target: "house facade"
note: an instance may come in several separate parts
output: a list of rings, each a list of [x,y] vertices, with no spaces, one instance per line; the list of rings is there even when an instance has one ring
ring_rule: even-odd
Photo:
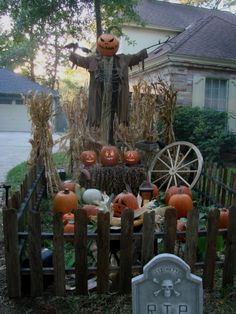
[[[178,92],[177,99],[177,105],[189,105],[209,108],[220,111],[227,111],[229,115],[229,130],[236,133],[236,26],[236,16],[230,13],[217,10],[213,10],[166,2],[153,0],[142,0],[137,8],[140,15],[145,21],[146,25],[142,28],[137,26],[134,32],[135,26],[130,24],[123,29],[129,37],[136,33],[137,37],[133,37],[138,44],[137,46],[132,46],[131,52],[142,49],[156,43],[168,40],[167,42],[152,48],[149,52],[149,57],[145,61],[145,69],[143,72],[141,67],[133,68],[130,72],[130,84],[133,85],[141,78],[153,83],[160,77],[173,85]],[[121,53],[124,48],[127,52],[129,48],[121,40]],[[138,28],[140,32],[140,37],[138,38]],[[152,29],[149,36],[148,31]]]
[[[39,93],[43,92],[47,94],[51,93],[54,97],[53,96],[55,107],[58,100],[58,96],[57,92],[51,90],[21,76],[13,72],[3,68],[0,68],[0,131],[28,132],[31,131],[31,122],[27,112],[27,108],[23,101],[23,95],[27,95],[29,92],[34,91]]]

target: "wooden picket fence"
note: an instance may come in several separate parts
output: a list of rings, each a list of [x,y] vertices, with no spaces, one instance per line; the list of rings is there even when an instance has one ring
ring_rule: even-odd
[[[210,203],[217,198],[217,204],[224,206],[223,200],[231,200],[229,224],[228,230],[218,230],[219,209],[215,208],[208,213],[207,230],[199,230],[199,208],[194,208],[189,212],[186,232],[176,232],[176,226],[177,214],[174,208],[166,208],[164,230],[156,232],[155,227],[155,217],[154,212],[144,213],[142,228],[138,231],[133,226],[133,212],[127,208],[122,215],[120,232],[115,233],[110,231],[110,220],[109,213],[98,213],[97,230],[94,234],[87,231],[87,215],[81,208],[75,214],[75,234],[64,234],[62,217],[60,213],[53,215],[53,232],[49,233],[41,232],[41,213],[39,209],[41,199],[46,190],[43,167],[39,164],[27,175],[20,191],[14,194],[8,202],[9,206],[3,210],[3,217],[8,297],[22,297],[22,275],[30,275],[30,296],[41,296],[44,291],[43,283],[45,276],[53,276],[54,295],[64,296],[66,292],[66,274],[74,274],[75,282],[75,289],[77,294],[88,294],[88,278],[96,276],[96,293],[104,293],[110,290],[111,284],[111,278],[115,278],[116,288],[122,294],[131,292],[131,278],[135,275],[142,273],[143,266],[154,256],[163,252],[168,253],[178,254],[178,245],[184,235],[185,241],[184,250],[180,255],[190,266],[193,272],[197,269],[202,269],[202,275],[204,288],[210,290],[214,289],[215,271],[217,266],[222,267],[222,287],[233,284],[236,251],[236,228],[235,179],[232,183],[232,188],[207,168],[203,170],[202,176],[196,189],[204,202]],[[43,267],[41,255],[42,243],[44,239],[52,240],[53,244],[53,267]],[[75,268],[65,269],[64,244],[67,240],[72,240],[74,244],[75,256]],[[93,267],[88,267],[88,243],[91,239],[97,242],[97,264]],[[206,244],[204,261],[197,261],[197,255],[198,237],[206,236]],[[217,260],[217,238],[221,234],[225,240],[224,259]],[[119,263],[114,266],[110,261],[113,243],[119,248]],[[22,267],[20,257],[26,246],[29,258],[29,267]]]

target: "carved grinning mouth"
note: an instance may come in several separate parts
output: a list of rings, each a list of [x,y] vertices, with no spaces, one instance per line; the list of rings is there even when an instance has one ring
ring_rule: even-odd
[[[99,45],[100,48],[102,49],[111,50],[115,50],[118,46],[119,45],[113,46],[115,47],[103,46]]]

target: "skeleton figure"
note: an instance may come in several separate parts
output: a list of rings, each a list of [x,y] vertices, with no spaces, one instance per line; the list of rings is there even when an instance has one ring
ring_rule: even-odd
[[[154,296],[158,296],[161,292],[163,293],[164,297],[168,298],[172,296],[172,294],[173,292],[175,296],[180,296],[180,293],[174,289],[174,286],[182,281],[180,280],[182,279],[178,279],[174,282],[170,279],[164,279],[161,284],[161,289],[154,291]],[[154,283],[158,284],[160,283],[155,277],[153,280]]]

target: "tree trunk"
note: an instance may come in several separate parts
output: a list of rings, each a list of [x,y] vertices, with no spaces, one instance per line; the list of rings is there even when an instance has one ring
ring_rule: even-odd
[[[102,33],[101,16],[101,0],[94,0],[95,12],[96,21],[96,25],[97,37],[99,37]]]

